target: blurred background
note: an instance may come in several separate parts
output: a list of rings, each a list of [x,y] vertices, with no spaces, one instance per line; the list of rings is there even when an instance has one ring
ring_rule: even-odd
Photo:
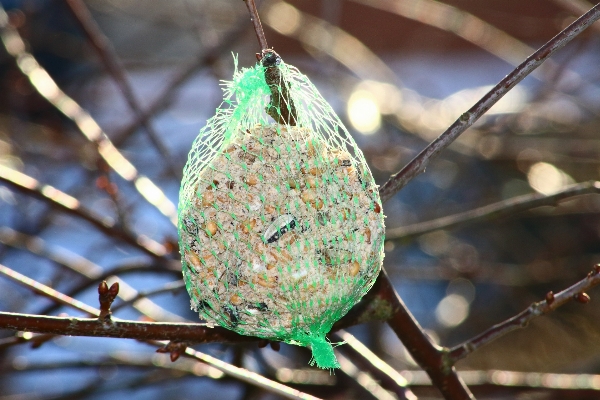
[[[182,169],[193,139],[221,102],[220,80],[232,78],[234,53],[243,67],[254,65],[259,48],[242,0],[84,0],[87,11],[76,18],[77,0],[0,0],[26,47],[19,48],[19,36],[5,28],[0,49],[0,263],[93,306],[97,306],[97,284],[102,278],[120,282],[123,306],[114,313],[119,318],[165,321],[198,321],[182,286],[176,232],[172,222]],[[600,25],[594,25],[515,88],[403,190],[384,205],[388,235],[384,265],[402,299],[428,333],[440,345],[453,346],[514,315],[552,291],[557,292],[582,279],[600,258],[600,195],[589,193],[497,219],[489,217],[430,232],[424,222],[532,193],[551,195],[574,183],[599,180],[600,165]],[[257,0],[268,42],[287,61],[309,76],[343,120],[363,151],[379,185],[388,179],[525,58],[594,4],[577,0],[451,0]],[[0,399],[189,399],[193,398],[270,399],[276,396],[223,376],[220,372],[185,359],[174,363],[148,345],[130,340],[58,337],[37,344],[15,344],[14,332],[0,330]],[[595,399],[600,397],[600,315],[598,290],[592,290],[590,305],[572,303],[482,348],[456,365],[478,399]],[[334,375],[308,368],[309,352],[283,344],[280,353],[250,345],[202,345],[197,349],[326,399],[386,398],[362,387],[351,373],[340,371]],[[370,323],[349,330],[403,375],[418,398],[437,398],[425,374],[416,366],[392,331],[384,323]],[[33,293],[0,275],[0,310],[25,313],[83,315]],[[109,229],[102,230],[80,216],[59,211],[48,199],[85,209]],[[119,150],[106,147],[98,126]],[[145,247],[128,242],[119,232],[137,238]]]

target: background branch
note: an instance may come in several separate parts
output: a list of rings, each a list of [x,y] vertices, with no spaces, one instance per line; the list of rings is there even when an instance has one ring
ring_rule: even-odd
[[[468,211],[398,228],[386,229],[386,240],[405,240],[437,230],[455,228],[476,223],[485,222],[504,217],[516,214],[520,212],[538,207],[551,205],[555,206],[562,200],[583,194],[596,193],[600,193],[600,182],[596,181],[591,181],[569,186],[552,195],[546,195],[538,193],[528,194],[505,200]]]
[[[477,336],[449,350],[447,361],[452,364],[465,357],[479,348],[514,330],[525,327],[533,319],[539,316],[544,315],[573,300],[585,303],[589,302],[590,298],[585,292],[597,285],[600,284],[600,265],[596,265],[593,271],[588,274],[587,277],[568,288],[558,293],[549,292],[545,300],[531,304],[528,308],[517,315],[494,326]]]
[[[538,67],[553,54],[572,40],[589,26],[600,18],[600,4],[594,7],[541,47],[504,78],[480,100],[457,120],[445,131],[381,187],[379,191],[383,202],[387,201],[414,178],[424,171],[430,161],[446,148],[461,134],[472,125],[486,112],[517,84]]]

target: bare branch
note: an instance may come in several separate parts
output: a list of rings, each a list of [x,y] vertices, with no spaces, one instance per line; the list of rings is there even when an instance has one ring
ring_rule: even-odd
[[[443,349],[430,341],[419,324],[406,307],[389,280],[386,271],[382,270],[371,292],[375,292],[385,302],[377,302],[375,306],[392,314],[386,321],[406,347],[415,361],[427,372],[433,383],[442,393],[446,399],[473,399],[473,396],[456,372],[453,366],[445,363]]]
[[[569,186],[554,194],[550,195],[545,195],[537,193],[524,195],[502,201],[464,212],[439,218],[429,221],[392,229],[386,230],[386,240],[403,240],[441,229],[455,228],[484,221],[488,221],[514,214],[523,211],[542,206],[555,205],[562,200],[575,196],[591,193],[600,193],[600,181],[591,181]]]
[[[340,329],[335,335],[339,337],[348,345],[336,348],[336,352],[342,352],[348,356],[355,363],[364,370],[368,370],[373,377],[381,382],[382,386],[392,391],[397,395],[399,399],[410,400],[416,399],[416,397],[408,387],[406,379],[399,373],[375,354],[366,346],[350,333]]]
[[[472,125],[499,100],[518,83],[538,67],[553,54],[573,39],[591,24],[600,18],[600,4],[598,4],[541,47],[503,79],[479,101],[458,119],[444,132],[396,174],[391,177],[385,184],[380,187],[380,195],[383,202],[387,201],[414,178],[424,171],[430,161],[446,148],[461,134]]]
[[[0,273],[17,283],[30,289],[36,293],[53,300],[61,304],[63,304],[79,310],[87,314],[95,315],[100,313],[98,310],[88,305],[61,293],[47,286],[40,283],[17,272],[1,264],[0,265]]]
[[[449,364],[453,364],[460,360],[479,348],[512,331],[526,326],[534,318],[548,313],[573,300],[585,303],[589,302],[590,298],[585,292],[600,283],[600,264],[595,266],[595,269],[587,275],[587,277],[568,288],[556,294],[549,292],[546,296],[546,300],[531,304],[528,308],[517,315],[505,321],[494,326],[477,336],[449,350],[446,357]]]
[[[217,359],[211,356],[194,350],[188,347],[185,352],[185,355],[204,362],[239,380],[264,389],[290,399],[315,400],[319,400],[319,398],[310,395],[268,379],[256,373],[250,371],[246,369],[237,367]]]

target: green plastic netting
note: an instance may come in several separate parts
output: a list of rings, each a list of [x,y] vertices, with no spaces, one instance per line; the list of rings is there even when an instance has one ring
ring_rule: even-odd
[[[307,77],[292,66],[286,64],[273,52],[268,52],[254,68],[236,70],[232,81],[224,83],[224,101],[194,142],[184,171],[179,200],[179,230],[184,279],[191,298],[191,305],[203,319],[242,334],[311,347],[313,354],[311,363],[323,368],[339,367],[331,345],[326,336],[335,322],[347,313],[372,286],[380,270],[383,257],[384,223],[377,187],[361,152],[335,113]]]

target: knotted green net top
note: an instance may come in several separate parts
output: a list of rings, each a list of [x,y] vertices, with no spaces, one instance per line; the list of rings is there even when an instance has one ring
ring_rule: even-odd
[[[248,69],[236,70],[232,81],[224,82],[224,101],[193,143],[184,172],[180,193],[178,226],[184,278],[193,308],[206,320],[242,334],[311,347],[313,354],[311,363],[323,368],[339,368],[331,345],[325,336],[337,320],[346,314],[372,286],[380,270],[383,256],[384,218],[376,185],[362,154],[335,113],[308,78],[291,65],[285,64],[273,51],[265,51],[260,64]]]

